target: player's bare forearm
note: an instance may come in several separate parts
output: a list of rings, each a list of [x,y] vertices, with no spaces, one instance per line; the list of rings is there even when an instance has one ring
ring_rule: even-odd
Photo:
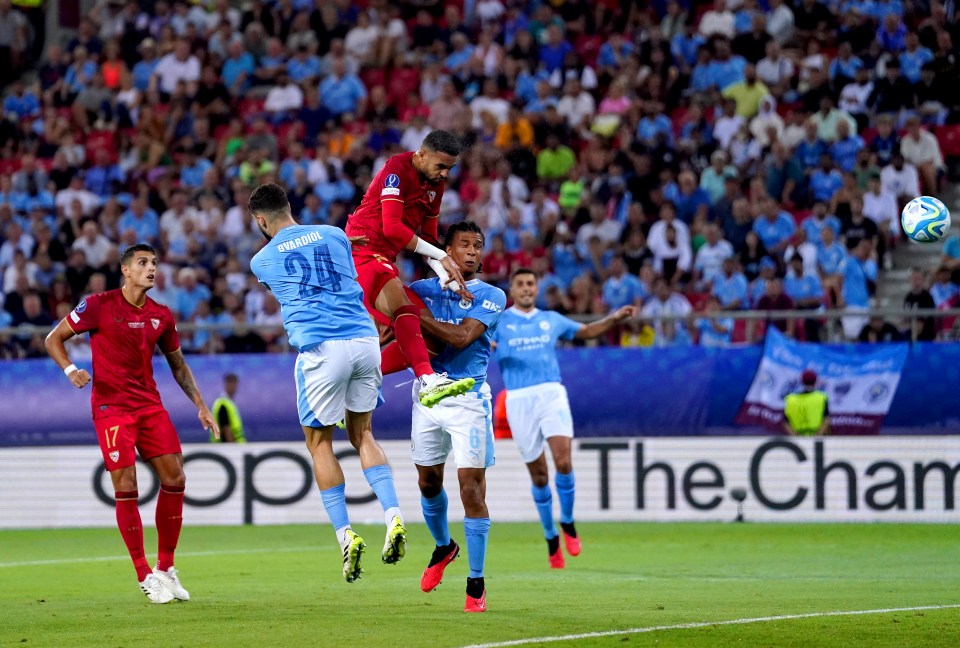
[[[597,321],[585,325],[574,335],[578,339],[593,339],[605,334],[615,326],[621,323],[627,319],[636,315],[637,309],[633,306],[625,306]]]
[[[62,320],[45,338],[45,347],[47,352],[60,368],[64,369],[72,364],[67,353],[64,342],[75,334],[67,324],[65,320]]]
[[[787,435],[792,436],[796,436],[796,434],[788,422],[784,421],[783,423],[783,427]]]
[[[179,349],[171,353],[165,355],[174,378],[185,394],[197,407],[206,407],[201,393],[195,381],[193,374],[186,362],[181,349]]]
[[[422,331],[442,341],[449,346],[458,349],[462,349],[468,346],[482,335],[486,329],[485,325],[478,320],[470,318],[464,319],[462,323],[458,325],[437,321],[426,310],[421,313],[421,325]]]

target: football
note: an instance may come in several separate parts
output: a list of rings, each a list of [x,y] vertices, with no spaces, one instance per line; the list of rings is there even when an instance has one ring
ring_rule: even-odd
[[[903,230],[910,239],[922,243],[929,243],[938,241],[947,235],[951,222],[949,210],[939,199],[928,196],[922,196],[913,199],[902,209],[901,220]]]

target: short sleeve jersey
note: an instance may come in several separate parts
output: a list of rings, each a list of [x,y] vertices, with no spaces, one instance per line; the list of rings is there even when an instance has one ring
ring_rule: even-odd
[[[181,347],[172,311],[149,298],[139,308],[127,301],[120,288],[86,297],[65,319],[69,327],[77,334],[89,332],[93,359],[93,386],[91,400],[94,415],[103,412],[133,412],[148,407],[163,407],[153,375],[152,359],[156,346],[166,355],[176,351]]]
[[[385,237],[381,203],[388,200],[403,202],[402,223],[414,233],[419,231],[424,219],[438,217],[445,184],[444,180],[434,184],[422,179],[412,163],[414,152],[406,152],[390,158],[373,179],[360,204],[347,221],[346,231],[349,236],[367,236],[368,244],[354,247],[354,256],[367,256],[380,255],[394,262],[403,247]]]
[[[410,287],[424,302],[437,321],[459,325],[465,319],[476,319],[487,327],[479,338],[463,349],[445,348],[431,363],[435,370],[446,373],[452,379],[473,378],[477,381],[472,391],[477,391],[485,384],[491,352],[491,344],[506,304],[506,294],[499,288],[478,280],[467,281],[467,287],[475,298],[471,301],[463,300],[456,294],[442,288],[438,278],[416,281]]]
[[[362,290],[356,278],[356,271],[350,251],[350,243],[343,231],[335,227],[324,225],[309,226],[297,225],[281,229],[274,238],[255,255],[250,264],[251,269],[261,283],[273,292],[280,304],[285,328],[292,346],[301,351],[313,348],[325,341],[377,336],[377,331],[363,303]]]
[[[555,346],[559,339],[573,339],[583,325],[552,311],[543,311],[536,309],[526,314],[513,307],[505,312],[495,337],[497,345],[496,355],[505,385],[508,390],[529,387],[545,383],[562,381]]]

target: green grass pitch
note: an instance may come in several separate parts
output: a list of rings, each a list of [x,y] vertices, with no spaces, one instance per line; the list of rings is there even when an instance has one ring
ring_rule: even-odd
[[[487,564],[488,613],[468,616],[462,612],[467,562],[464,556],[451,566],[441,587],[430,595],[419,592],[419,576],[433,546],[424,525],[411,525],[407,557],[396,567],[379,563],[382,527],[357,527],[368,543],[363,579],[349,586],[341,580],[338,550],[330,526],[236,527],[188,527],[183,531],[177,565],[193,601],[159,606],[149,604],[139,591],[119,536],[115,529],[0,532],[0,646],[258,646],[446,647],[667,626],[651,632],[583,637],[541,646],[960,646],[960,607],[841,616],[826,616],[685,628],[671,626],[790,615],[960,604],[960,549],[956,525],[681,524],[581,524],[584,554],[567,560],[566,570],[550,571],[538,524],[493,524]],[[154,559],[155,535],[147,528],[148,558]],[[453,526],[453,537],[462,543],[462,526]]]

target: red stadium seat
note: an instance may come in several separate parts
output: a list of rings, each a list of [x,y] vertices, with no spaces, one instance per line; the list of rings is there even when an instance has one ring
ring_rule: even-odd
[[[939,127],[934,131],[944,157],[953,157],[960,156],[960,124],[953,124]]]

